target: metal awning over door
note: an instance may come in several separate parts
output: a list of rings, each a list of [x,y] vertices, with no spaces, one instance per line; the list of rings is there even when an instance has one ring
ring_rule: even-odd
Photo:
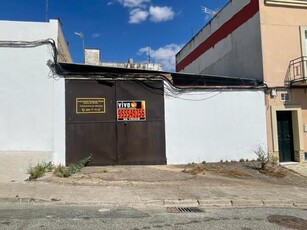
[[[74,163],[92,153],[92,159],[89,165],[142,164],[166,164],[165,147],[164,101],[164,94],[163,81],[108,81],[86,80],[66,80],[66,164]]]

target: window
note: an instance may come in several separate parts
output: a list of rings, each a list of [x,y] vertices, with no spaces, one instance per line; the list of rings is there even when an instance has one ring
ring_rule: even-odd
[[[307,56],[307,26],[300,26],[301,42],[301,53],[302,55],[300,56]]]
[[[284,102],[289,101],[290,101],[290,97],[288,92],[283,92],[279,95],[281,95],[281,101],[286,101]]]
[[[306,80],[307,80],[307,26],[300,26],[301,40],[301,52],[302,60],[303,66],[302,64],[303,79]]]

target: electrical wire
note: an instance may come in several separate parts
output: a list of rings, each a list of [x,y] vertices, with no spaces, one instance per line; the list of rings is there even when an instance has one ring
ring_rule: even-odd
[[[50,39],[31,41],[0,41],[0,47],[17,48],[31,48],[46,45],[50,45],[52,48],[53,53],[52,55],[53,59],[53,63],[58,63],[57,60],[57,54],[58,54],[55,42],[53,39],[49,38]]]
[[[0,47],[9,48],[33,48],[46,45],[50,48],[49,53],[53,60],[48,60],[47,63],[49,65],[50,69],[50,71],[48,75],[49,78],[52,78],[56,80],[60,79],[60,77],[52,67],[54,65],[60,66],[58,64],[57,56],[58,58],[58,52],[56,46],[56,44],[54,40],[50,38],[47,38],[49,39],[30,41],[0,41]]]
[[[253,86],[244,87],[240,86],[203,86],[181,87],[174,85],[172,81],[163,74],[155,73],[121,73],[99,72],[74,72],[68,71],[61,66],[58,62],[58,52],[55,41],[49,37],[49,39],[33,41],[0,41],[0,47],[19,48],[31,48],[46,45],[51,48],[50,53],[53,59],[53,62],[49,60],[47,63],[50,68],[50,72],[47,77],[57,80],[62,78],[69,79],[81,79],[104,80],[118,80],[127,81],[127,80],[136,82],[150,92],[155,94],[162,95],[179,99],[183,100],[196,101],[200,101],[209,99],[220,95],[223,91],[236,90],[256,89],[263,88],[263,86]],[[163,83],[163,88],[159,87],[155,87],[152,85],[145,82],[147,81],[156,81],[160,79]],[[197,99],[192,99],[183,97],[183,95],[188,95],[192,96],[193,95],[206,95],[208,96],[203,98]],[[198,92],[198,93],[191,94],[191,92]]]

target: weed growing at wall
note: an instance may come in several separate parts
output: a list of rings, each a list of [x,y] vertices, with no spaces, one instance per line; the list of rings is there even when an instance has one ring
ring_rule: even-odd
[[[263,168],[265,164],[270,163],[276,165],[278,164],[279,160],[279,158],[278,157],[273,155],[269,156],[269,154],[264,150],[262,146],[258,146],[255,150],[256,151],[254,151],[257,157],[257,162],[258,160],[261,164],[262,168]]]
[[[29,168],[27,170],[27,174],[29,174],[30,175],[28,179],[29,180],[34,180],[38,178],[43,176],[46,172],[51,172],[53,170],[53,166],[52,162],[47,162],[49,163],[42,162],[44,163],[39,163],[35,166],[29,166]]]
[[[261,164],[261,168],[264,168],[264,166],[268,161],[269,163],[269,158],[267,153],[263,148],[262,146],[257,146],[257,147],[254,152],[255,152],[255,153],[257,157],[257,162],[258,160]]]
[[[57,165],[59,166],[54,166],[52,162],[44,163],[46,162],[40,163],[39,163],[35,166],[30,166],[27,170],[27,174],[28,172],[29,176],[28,180],[36,180],[36,179],[41,177],[47,172],[53,172],[54,175],[58,177],[64,177],[66,178],[78,172],[89,163],[92,157],[92,155],[89,156],[84,158],[77,162],[78,163],[67,165],[69,166]]]
[[[82,159],[75,164],[71,164],[68,166],[67,167],[62,165],[56,166],[53,171],[53,174],[58,177],[65,177],[65,178],[69,177],[74,174],[78,172],[80,172],[80,170],[88,164],[91,159],[92,155],[91,155],[87,157],[83,159]]]

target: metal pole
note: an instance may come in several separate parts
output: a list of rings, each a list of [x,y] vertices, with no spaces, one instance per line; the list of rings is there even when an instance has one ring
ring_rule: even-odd
[[[84,55],[85,53],[85,46],[84,35],[82,33],[82,40],[83,50]]]
[[[85,65],[85,46],[84,35],[81,31],[81,36],[80,37],[82,40],[83,54],[83,62]]]
[[[84,36],[83,32],[75,32],[75,35],[79,36],[79,37],[82,41],[83,55],[83,59],[85,64],[85,45]]]
[[[151,63],[151,48],[148,44],[148,48],[147,46],[148,50],[148,63]]]

